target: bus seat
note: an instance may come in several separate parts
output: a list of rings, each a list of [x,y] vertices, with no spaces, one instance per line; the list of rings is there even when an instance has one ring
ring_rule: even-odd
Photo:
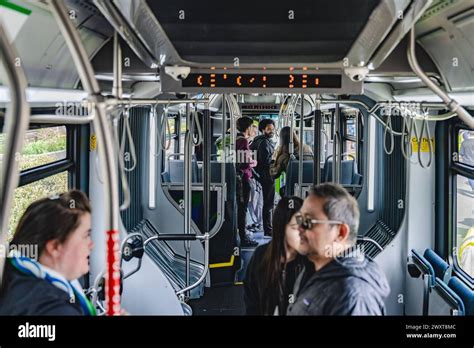
[[[435,280],[436,276],[433,267],[427,259],[415,250],[412,248],[410,260],[408,263],[407,267],[409,275],[413,278],[417,278],[421,277],[423,281],[422,286],[416,285],[424,291],[417,294],[421,297],[419,299],[422,303],[422,307],[420,312],[412,313],[419,315],[419,314],[426,315],[428,314],[429,302],[429,296],[431,288],[435,285]]]
[[[448,283],[448,287],[450,288],[460,297],[464,304],[464,310],[465,308],[464,315],[474,315],[474,290],[470,288],[457,277],[453,276],[455,277],[451,277]]]
[[[221,181],[221,162],[217,161],[211,161],[210,164],[211,179],[210,180],[211,183],[220,183]],[[226,171],[229,169],[227,165],[226,166]]]
[[[210,183],[215,184],[221,183],[221,163],[223,162],[212,160],[210,162]],[[229,163],[225,163],[226,169],[226,180],[224,181],[228,181],[228,176],[231,171],[235,172],[235,168],[234,167],[229,165]],[[198,181],[199,183],[203,183],[204,179],[203,174],[203,167],[201,166],[198,170]]]
[[[299,165],[298,160],[290,160],[287,167],[286,174],[286,195],[294,195],[294,185],[298,183]],[[303,183],[308,184],[313,182],[313,161],[303,161]]]
[[[168,171],[163,172],[161,173],[162,177],[162,182],[167,183],[171,182],[170,181],[170,176]]]
[[[168,171],[163,173],[166,173],[169,178],[169,182],[174,183],[184,183],[184,160],[170,159],[168,162]],[[198,168],[197,161],[192,160],[191,164],[192,178],[192,182],[198,182]]]
[[[362,176],[357,173],[356,165],[354,160],[342,160],[341,163],[341,170],[340,183],[343,185],[358,185],[361,181]],[[322,182],[332,182],[332,163],[333,163],[332,159],[327,159],[324,165],[323,169]]]
[[[429,306],[428,315],[465,315],[465,309],[463,301],[458,294],[454,291],[443,281],[437,277],[435,281],[435,285],[432,290],[430,294]]]
[[[433,286],[436,277],[434,269],[430,262],[426,258],[416,251],[417,250],[412,249],[412,254],[411,258],[412,262],[408,264],[408,270],[411,276],[415,278],[419,277],[420,274],[424,274],[429,275],[431,279],[428,284],[429,286]],[[416,266],[419,273],[418,274],[413,270],[412,265]]]
[[[363,181],[363,176],[361,174],[355,173],[353,174],[352,183],[354,185],[362,185]]]
[[[451,269],[448,263],[445,262],[440,256],[435,253],[432,249],[429,248],[425,250],[424,255],[425,259],[431,264],[434,270],[435,276],[447,283],[451,275]]]

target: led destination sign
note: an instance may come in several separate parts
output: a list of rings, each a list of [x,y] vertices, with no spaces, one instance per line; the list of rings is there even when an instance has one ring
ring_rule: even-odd
[[[237,74],[215,73],[190,73],[186,79],[182,81],[182,87],[224,88],[299,88],[297,89],[306,88],[341,88],[341,75],[329,74],[275,74],[271,75],[267,74]]]

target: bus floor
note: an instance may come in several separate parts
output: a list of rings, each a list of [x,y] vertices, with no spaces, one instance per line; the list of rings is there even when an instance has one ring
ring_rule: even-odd
[[[244,288],[243,283],[248,265],[256,247],[251,248],[241,248],[241,258],[242,266],[236,275],[236,280],[235,284],[229,285],[217,286],[209,288],[205,288],[203,296],[198,299],[190,300],[189,304],[193,310],[193,314],[198,316],[227,315],[232,316],[245,315],[244,292]],[[265,238],[262,231],[253,233],[253,238],[261,245],[268,243],[270,239]]]

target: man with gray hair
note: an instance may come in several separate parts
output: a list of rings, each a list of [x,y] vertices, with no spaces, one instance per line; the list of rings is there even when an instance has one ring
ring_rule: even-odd
[[[382,315],[385,311],[384,299],[388,296],[390,289],[385,276],[374,261],[362,253],[356,246],[357,235],[360,214],[357,201],[340,185],[326,183],[313,187],[296,217],[301,241],[301,250],[306,252],[308,258],[313,264],[315,268],[301,273],[296,281],[293,296],[297,297],[287,310],[287,315]]]

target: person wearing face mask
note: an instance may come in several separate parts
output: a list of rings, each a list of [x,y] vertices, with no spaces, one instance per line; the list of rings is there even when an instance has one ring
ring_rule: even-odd
[[[89,262],[88,258],[93,247],[91,236],[91,207],[88,199],[82,192],[74,190],[54,197],[42,199],[31,204],[20,220],[17,228],[9,247],[10,251],[9,256],[5,262],[2,286],[0,290],[0,315],[96,315],[95,309],[84,293],[78,279],[86,274],[89,270]]]
[[[274,180],[270,173],[270,167],[272,162],[272,158],[274,150],[274,143],[270,140],[274,137],[275,131],[275,122],[271,119],[265,119],[260,121],[259,126],[259,130],[262,134],[255,137],[250,146],[250,149],[257,152],[257,165],[255,168],[257,175],[257,179],[262,187],[263,204],[262,209],[262,219],[264,232],[265,236],[272,236],[272,223],[271,219],[274,202],[275,189]]]
[[[274,225],[272,241],[257,248],[254,253],[247,269],[244,285],[244,299],[247,315],[285,315],[296,278],[309,262],[305,256],[301,255],[299,250],[300,242],[298,227],[295,219],[295,215],[301,207],[303,200],[298,197],[285,197],[280,200],[275,209],[273,221]]]

